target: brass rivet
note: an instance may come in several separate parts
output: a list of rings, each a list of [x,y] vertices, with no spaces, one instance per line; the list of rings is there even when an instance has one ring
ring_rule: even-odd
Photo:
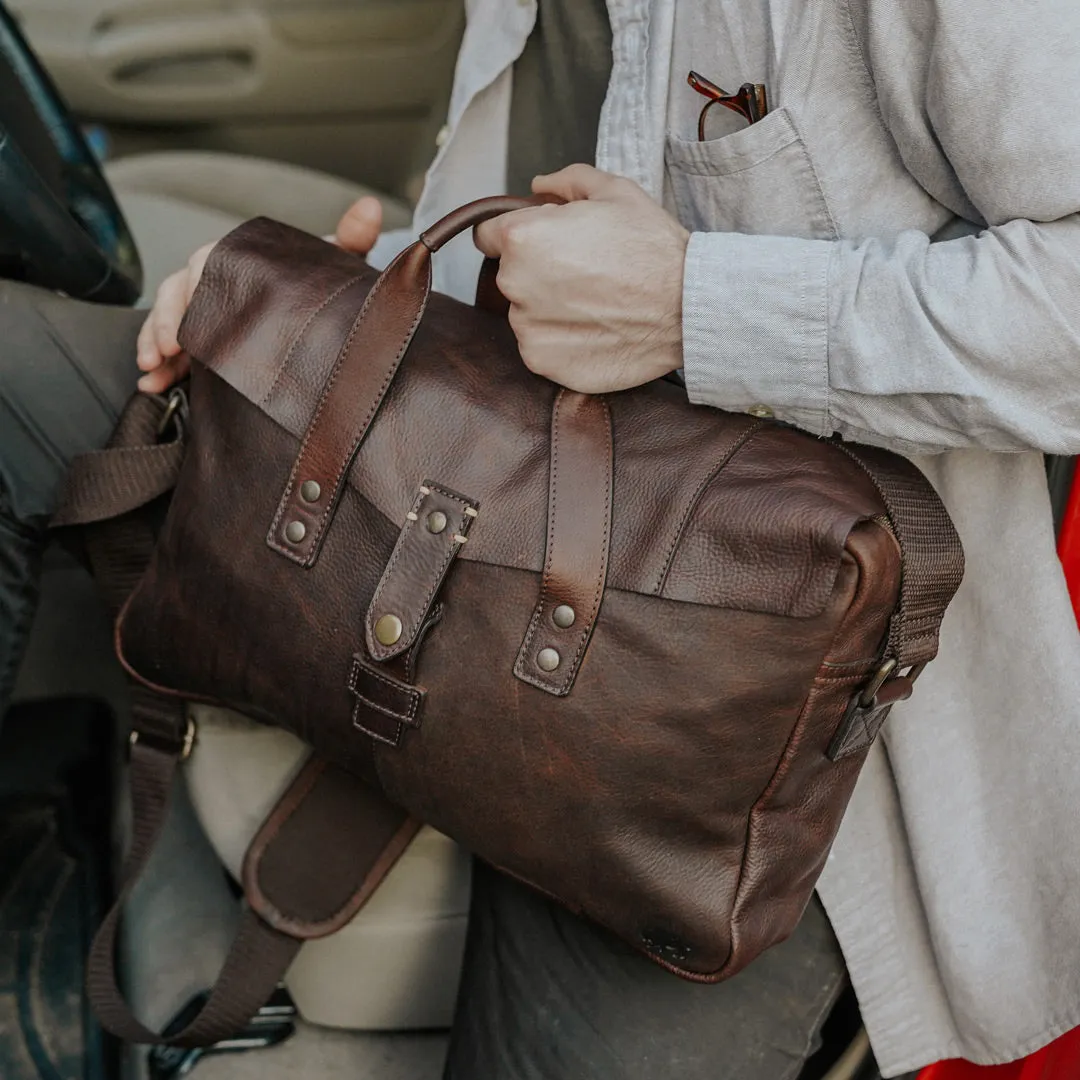
[[[321,497],[321,487],[316,481],[308,480],[301,485],[300,493],[303,500],[308,503],[314,503]]]
[[[375,638],[384,646],[392,646],[400,640],[403,630],[403,626],[399,617],[393,614],[388,614],[379,618],[374,627]]]
[[[548,672],[552,672],[557,669],[561,661],[561,657],[557,650],[549,647],[540,650],[537,656],[537,663],[541,670]]]
[[[299,521],[292,521],[287,526],[285,533],[287,540],[294,544],[299,544],[305,538],[307,530],[303,523]]]
[[[762,404],[755,404],[747,410],[748,414],[756,418],[766,419],[775,417],[773,409],[766,405]]]
[[[434,534],[439,534],[444,531],[448,523],[447,515],[441,511],[436,510],[430,513],[427,518],[427,527],[429,531]]]
[[[556,607],[553,612],[552,617],[554,624],[561,629],[566,629],[570,627],[574,624],[577,615],[571,606],[563,604]]]

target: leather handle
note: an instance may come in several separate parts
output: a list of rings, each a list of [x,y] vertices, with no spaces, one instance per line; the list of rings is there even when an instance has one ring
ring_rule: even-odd
[[[502,214],[559,200],[548,197],[525,198],[498,196],[474,201],[455,210],[422,233],[418,241],[402,252],[384,271],[369,294],[326,381],[268,533],[267,545],[307,569],[314,565],[343,490],[345,479],[420,323],[431,291],[431,255],[461,232]],[[501,301],[492,274],[479,299],[492,310],[505,310],[505,301]]]
[[[420,235],[420,240],[433,254],[462,232],[494,217],[519,210],[551,204],[560,204],[565,201],[556,196],[545,195],[525,197],[503,195],[483,198],[463,205],[446,215]]]
[[[498,196],[481,199],[465,205],[446,216],[422,234],[420,239],[433,252],[466,229],[471,228],[493,217],[518,210],[549,204],[560,204],[565,201],[556,196],[545,195],[528,197]],[[509,303],[498,288],[497,279],[499,260],[486,257],[480,270],[475,301],[477,307],[503,317],[508,313]]]

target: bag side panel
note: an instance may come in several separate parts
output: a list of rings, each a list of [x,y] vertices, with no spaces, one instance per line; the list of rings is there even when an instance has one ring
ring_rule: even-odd
[[[733,914],[733,945],[731,957],[720,976],[725,978],[736,973],[763,950],[789,936],[808,903],[837,832],[867,751],[835,763],[825,754],[852,698],[875,668],[888,629],[887,616],[894,608],[899,592],[901,565],[899,548],[893,536],[877,522],[865,522],[851,533],[839,584],[850,600],[847,612],[822,664],[774,777],[750,812],[745,859]]]

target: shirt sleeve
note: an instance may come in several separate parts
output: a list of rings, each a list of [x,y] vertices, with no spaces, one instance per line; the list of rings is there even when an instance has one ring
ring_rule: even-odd
[[[910,5],[865,4],[862,43],[889,128],[917,180],[974,225],[971,234],[935,243],[924,233],[909,231],[889,240],[835,241],[712,233],[693,234],[688,248],[684,281],[684,373],[690,400],[731,410],[767,411],[818,435],[840,434],[912,454],[975,446],[1000,451],[1040,450],[1063,454],[1080,454],[1080,128],[1074,113],[1080,94],[1080,22],[1074,0],[1041,0],[990,8],[964,0],[910,0]],[[924,68],[894,43],[902,36],[889,19],[920,17],[926,21]],[[946,158],[947,170],[932,168],[933,155]],[[955,181],[955,191],[940,180],[946,170]]]

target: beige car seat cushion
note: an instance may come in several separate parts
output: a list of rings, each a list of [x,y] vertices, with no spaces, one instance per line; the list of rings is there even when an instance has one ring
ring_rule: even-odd
[[[385,229],[404,227],[411,223],[411,210],[403,203],[364,186],[306,168],[271,160],[225,153],[183,151],[136,155],[107,163],[106,172],[140,250],[144,269],[143,305],[149,303],[164,277],[182,267],[195,248],[220,238],[243,221],[261,214],[319,235],[332,233],[342,213],[361,195],[374,194],[383,204]]]

